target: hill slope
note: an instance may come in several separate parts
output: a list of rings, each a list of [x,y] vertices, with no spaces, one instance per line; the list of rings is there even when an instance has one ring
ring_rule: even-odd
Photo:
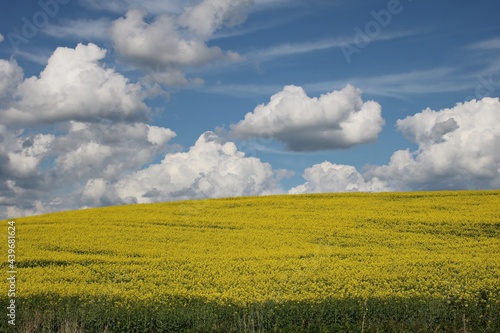
[[[500,191],[449,192],[358,194],[332,194],[238,198],[111,207],[59,213],[16,219],[17,309],[17,325],[32,331],[64,331],[64,326],[79,331],[225,331],[323,330],[348,331],[408,331],[449,330],[500,331]],[[2,290],[9,290],[6,280],[1,283]],[[7,253],[6,242],[2,242],[2,253]],[[8,301],[2,292],[2,307]]]

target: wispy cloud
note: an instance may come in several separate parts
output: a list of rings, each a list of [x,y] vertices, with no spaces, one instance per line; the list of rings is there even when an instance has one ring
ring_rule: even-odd
[[[144,8],[149,12],[155,14],[180,14],[186,6],[195,4],[200,1],[186,0],[171,0],[167,1],[163,0],[109,0],[105,1],[97,0],[81,0],[81,3],[85,5],[87,8],[95,10],[102,10],[121,14],[126,12],[131,9]],[[253,0],[253,5],[252,10],[257,11],[272,8],[296,6],[305,3],[301,0]]]
[[[257,10],[262,8],[278,7],[295,6],[300,4],[304,2],[303,1],[297,0],[253,0],[255,7]]]
[[[187,87],[190,89],[208,93],[240,97],[251,96],[269,96],[281,90],[284,87],[281,85],[270,85],[248,84],[222,84],[210,85],[205,85],[191,86]]]
[[[346,37],[334,38],[319,40],[311,42],[295,43],[291,43],[283,44],[265,49],[254,51],[246,54],[247,59],[260,60],[268,60],[273,58],[308,53],[332,48],[341,47],[353,43],[352,38]],[[381,34],[373,38],[371,41],[388,40],[406,37],[419,34],[422,32],[415,30]]]
[[[88,40],[101,40],[107,38],[107,31],[111,24],[111,20],[106,18],[102,18],[95,20],[69,20],[65,21],[60,25],[49,24],[42,32],[52,37],[61,38],[75,38],[79,40],[83,39]]]
[[[459,73],[455,69],[446,67],[432,69],[413,71],[401,73],[381,75],[368,77],[350,77],[340,80],[323,82],[303,85],[307,90],[319,92],[327,91],[333,87],[338,87],[349,83],[361,88],[363,92],[378,96],[385,96],[399,98],[406,96],[424,94],[463,91],[469,90],[473,88],[475,83],[475,75],[471,73]]]
[[[35,49],[37,50],[23,51],[19,50],[14,53],[14,56],[23,58],[31,62],[36,64],[45,66],[51,54],[51,51],[47,49],[48,50],[43,50]]]
[[[489,50],[500,49],[500,37],[496,37],[498,38],[493,38],[474,43],[468,46],[468,48],[472,49]]]
[[[278,18],[272,21],[268,21],[264,23],[260,23],[250,27],[245,28],[237,27],[233,27],[216,33],[209,39],[214,40],[242,36],[278,27],[286,24],[292,22],[298,18],[297,16],[290,16],[288,17]]]
[[[172,14],[177,14],[182,12],[182,8],[186,5],[186,2],[190,3],[192,1],[169,0],[171,1],[159,0],[110,0],[106,1],[96,0],[81,0],[81,3],[84,4],[87,8],[95,10],[102,10],[120,14],[126,13],[129,9],[143,8],[147,9],[148,12],[156,14],[163,14],[167,13]]]
[[[321,94],[336,89],[342,88],[347,84],[351,84],[361,89],[365,93],[376,96],[383,96],[404,99],[408,96],[435,93],[455,92],[471,90],[472,91],[477,83],[477,73],[463,73],[459,72],[453,68],[445,67],[426,70],[422,70],[391,74],[372,76],[358,76],[348,77],[336,80],[311,83],[300,83],[308,93],[315,94]],[[247,84],[243,85],[233,84],[220,84],[216,85],[195,86],[191,88],[209,93],[242,97],[247,96],[267,96],[275,93],[281,90],[283,86],[277,84],[267,85],[261,85]]]

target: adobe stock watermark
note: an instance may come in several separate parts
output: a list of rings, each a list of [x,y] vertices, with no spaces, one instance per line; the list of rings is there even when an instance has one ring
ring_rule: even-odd
[[[25,16],[21,17],[22,25],[18,32],[9,32],[6,37],[9,41],[12,47],[16,52],[19,50],[19,46],[26,44],[32,39],[37,36],[41,29],[48,25],[50,18],[54,18],[59,12],[61,4],[62,5],[68,4],[71,0],[39,0],[37,3],[40,9],[32,15],[31,19]]]
[[[400,14],[404,8],[400,0],[389,0],[385,9],[379,10],[380,11],[371,10],[370,15],[374,18],[365,24],[363,29],[358,26],[354,27],[355,34],[352,43],[343,43],[340,47],[345,59],[349,65],[352,61],[352,57],[354,54],[358,54],[380,35],[382,33],[382,29],[387,27],[391,22],[393,17]],[[406,0],[411,2],[413,0]]]
[[[17,273],[16,266],[16,230],[15,221],[8,221],[8,238],[7,243],[8,247],[7,254],[8,267],[7,272],[8,290],[7,295],[9,300],[7,308],[7,321],[10,326],[15,326],[16,316],[16,277]]]
[[[474,99],[480,100],[486,97],[497,95],[500,91],[500,70],[495,70],[497,71],[492,71],[482,75],[478,77],[478,83],[475,87],[474,92],[474,96],[467,96],[466,101]]]

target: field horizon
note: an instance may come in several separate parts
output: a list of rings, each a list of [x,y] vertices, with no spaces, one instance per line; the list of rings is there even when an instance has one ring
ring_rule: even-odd
[[[25,332],[208,332],[272,332],[276,331],[343,332],[498,332],[500,328],[500,190],[481,190],[477,191],[393,192],[373,193],[336,193],[226,198],[115,206],[60,212],[2,221],[15,223],[16,259],[16,329]],[[3,309],[9,305],[9,299],[5,291],[0,298]],[[7,332],[15,328],[4,320],[0,329]],[[7,253],[7,236],[1,244],[2,253]],[[3,279],[2,290],[9,290],[8,280]]]

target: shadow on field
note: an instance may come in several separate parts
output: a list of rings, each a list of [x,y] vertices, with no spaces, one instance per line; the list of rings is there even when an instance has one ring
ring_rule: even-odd
[[[159,300],[152,304],[147,304],[119,299],[103,299],[70,297],[61,299],[54,295],[42,295],[28,299],[17,298],[16,332],[34,333],[43,332],[77,333],[86,332],[121,332],[125,333],[154,332],[363,332],[500,332],[500,304],[490,300],[485,292],[473,301],[452,297],[443,300],[398,298],[386,299],[332,299],[320,302],[270,302],[246,305],[227,304],[223,305],[198,299],[172,298]],[[1,332],[15,332],[3,320],[0,328]],[[8,303],[3,298],[2,308]]]

